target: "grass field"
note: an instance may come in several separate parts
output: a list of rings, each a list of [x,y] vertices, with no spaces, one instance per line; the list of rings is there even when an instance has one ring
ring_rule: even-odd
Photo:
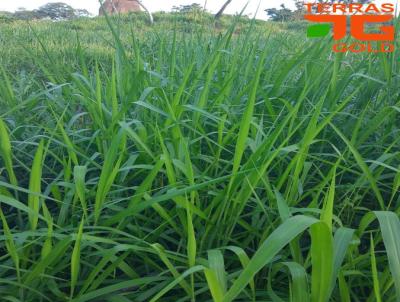
[[[308,40],[302,24],[275,24],[226,18],[217,27],[209,17],[188,17],[168,15],[157,15],[154,27],[147,26],[142,16],[54,23],[46,22],[0,24],[0,214],[2,229],[0,236],[0,300],[13,302],[112,301],[180,301],[292,301],[296,302],[355,301],[400,301],[400,54],[332,54],[330,40]]]

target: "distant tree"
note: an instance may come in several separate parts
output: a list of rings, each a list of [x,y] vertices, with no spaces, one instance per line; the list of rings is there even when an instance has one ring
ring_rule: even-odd
[[[296,9],[293,11],[292,16],[292,20],[302,20],[304,19],[304,15],[306,11],[305,8],[304,1],[294,0],[294,4]]]
[[[232,1],[233,0],[227,0],[223,5],[220,10],[219,10],[215,16],[216,19],[219,19],[222,15],[228,6]]]
[[[29,20],[38,19],[40,18],[36,12],[37,11],[30,11],[23,7],[21,7],[17,9],[17,10],[13,15],[14,18],[18,20]]]
[[[271,19],[273,21],[278,21],[283,22],[291,20],[293,17],[293,12],[283,4],[281,4],[279,9],[275,8],[265,9],[267,10],[265,10],[267,14]]]
[[[201,5],[197,3],[193,3],[189,5],[181,5],[178,7],[179,6],[174,6],[172,9],[173,11],[181,13],[196,13],[202,11],[203,9]]]
[[[56,2],[58,3],[48,3],[42,6],[38,9],[37,8],[36,13],[42,18],[49,18],[53,20],[55,20],[72,19],[76,17],[74,7],[73,9],[70,5],[60,2]]]
[[[304,11],[305,9],[304,10],[305,4],[304,6],[304,1],[294,0],[294,4],[296,8],[296,11]]]
[[[10,22],[14,20],[15,19],[14,14],[6,11],[0,11],[0,23],[3,22]]]
[[[84,17],[88,17],[92,15],[85,9],[75,9],[68,5],[64,3],[59,2],[57,3],[50,3],[46,4],[35,10],[30,11],[23,8],[18,9],[12,16],[13,19],[22,20],[47,19],[46,18],[54,20],[65,20]]]
[[[85,9],[77,9],[75,10],[74,11],[75,17],[77,18],[86,17],[90,17],[91,15],[91,13]]]

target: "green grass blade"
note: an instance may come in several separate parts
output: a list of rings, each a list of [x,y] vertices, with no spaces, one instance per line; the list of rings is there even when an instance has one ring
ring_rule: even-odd
[[[332,277],[331,288],[331,293],[335,286],[336,280],[340,271],[346,254],[354,234],[354,230],[352,229],[341,227],[335,232],[334,239],[334,253],[333,257],[334,257]]]
[[[330,297],[330,289],[332,280],[333,268],[333,240],[330,228],[325,222],[318,224],[311,225],[311,236],[312,240],[311,247],[312,274],[311,287],[311,301],[316,302],[327,302]]]
[[[395,288],[396,289],[397,301],[400,301],[400,219],[395,213],[391,212],[374,212],[378,219],[381,229],[381,231],[387,254],[389,263],[389,267],[391,272]]]
[[[176,269],[168,258],[164,248],[159,244],[153,244],[152,247],[156,250],[160,257],[160,258],[167,267],[172,275],[176,279],[180,278],[181,274]],[[189,296],[190,294],[191,296],[191,289],[189,284],[183,279],[182,278],[180,283],[179,283]]]
[[[332,176],[331,184],[325,198],[323,208],[321,215],[321,221],[325,222],[328,227],[329,227],[330,231],[331,232],[332,232],[332,228],[333,212],[334,204],[335,192],[336,184],[335,180],[336,176],[336,166],[333,171]]]
[[[370,247],[371,265],[373,281],[373,286],[376,302],[382,302],[381,294],[380,289],[379,278],[378,274],[377,265],[375,254],[374,242],[372,234],[371,234],[370,238],[371,242]]]
[[[43,259],[47,257],[50,254],[53,247],[53,243],[52,239],[53,235],[53,219],[45,203],[43,201],[42,206],[43,214],[46,220],[48,227],[47,233],[47,237],[41,251],[41,258]]]
[[[119,132],[113,139],[111,143],[110,147],[104,159],[104,164],[101,172],[95,199],[95,209],[94,211],[96,224],[98,222],[104,202],[115,179],[117,173],[118,173],[122,158],[119,152],[121,145],[124,145],[123,140],[124,140],[122,132]],[[119,160],[116,159],[119,157]]]
[[[243,268],[243,269],[247,267],[250,261],[250,259],[246,253],[242,248],[234,246],[227,246],[226,249],[231,251],[236,254]],[[253,301],[255,301],[256,297],[255,298],[256,292],[254,278],[251,278],[249,285],[252,291],[253,297]]]
[[[350,292],[346,281],[344,276],[342,272],[340,272],[338,277],[339,285],[340,301],[347,302],[351,302]]]
[[[39,217],[40,197],[37,195],[41,193],[42,169],[43,165],[43,155],[44,143],[45,142],[41,141],[36,151],[33,162],[30,176],[29,187],[30,192],[28,196],[28,206],[34,214],[29,214],[29,219],[31,230],[36,230],[38,222]]]
[[[385,208],[385,206],[383,198],[381,193],[376,183],[376,181],[368,166],[366,164],[360,153],[358,151],[344,135],[337,127],[332,124],[330,124],[331,126],[340,137],[346,144],[353,155],[357,163],[365,175],[368,180],[371,184],[372,189],[374,192],[381,208],[383,211]]]
[[[230,186],[231,186],[234,178],[239,170],[244,152],[245,152],[250,126],[253,116],[254,109],[257,96],[257,91],[260,80],[261,74],[264,67],[264,62],[267,55],[267,51],[265,49],[262,55],[259,60],[256,73],[252,82],[250,86],[250,93],[248,102],[242,119],[239,126],[239,131],[235,149],[234,154],[232,172],[233,177]]]
[[[79,228],[75,243],[71,257],[71,284],[70,295],[71,299],[73,297],[76,285],[79,279],[79,275],[81,263],[81,244],[83,233],[84,218],[82,220],[79,227]]]
[[[233,301],[250,281],[256,273],[272,260],[275,255],[285,246],[289,243],[301,233],[312,225],[318,222],[316,219],[304,216],[295,216],[287,220],[274,231],[261,245],[255,254],[251,259],[248,265],[234,282],[232,286],[224,297],[223,302],[229,302]]]
[[[3,230],[6,240],[5,238],[5,243],[6,249],[14,263],[17,274],[18,280],[19,283],[20,281],[21,276],[20,267],[20,259],[17,248],[16,247],[13,236],[10,230],[9,226],[1,208],[0,209],[0,217],[2,222]]]
[[[64,239],[57,243],[53,248],[50,254],[46,258],[42,259],[34,264],[29,272],[25,273],[23,280],[24,284],[28,284],[32,282],[41,276],[45,271],[49,267],[58,260],[65,255],[66,251],[70,245],[70,241],[68,238],[64,238]]]
[[[148,302],[154,302],[158,301],[167,293],[171,290],[185,278],[188,276],[192,275],[197,272],[204,271],[204,266],[198,265],[196,266],[194,266],[187,270],[177,279],[176,279],[163,289]]]
[[[16,177],[14,171],[12,161],[12,151],[10,139],[7,129],[6,125],[2,119],[0,117],[0,154],[3,158],[10,182],[12,185],[16,186],[18,185]]]
[[[86,198],[86,187],[85,180],[87,171],[87,167],[85,166],[75,166],[74,169],[74,179],[76,190],[76,192],[81,203],[82,209],[86,219],[88,218],[88,214]]]
[[[227,286],[226,273],[224,265],[224,260],[222,252],[219,250],[209,250],[208,253],[208,257],[209,267],[215,274],[217,278],[217,281],[222,292],[222,294],[221,299],[226,292],[227,288]]]
[[[292,281],[292,290],[291,301],[296,302],[310,302],[310,295],[308,286],[307,273],[304,268],[304,267],[297,263],[293,262],[285,262],[281,263],[288,268],[291,275]]]
[[[204,273],[206,277],[207,283],[211,293],[212,294],[213,302],[221,302],[223,299],[224,294],[220,283],[218,279],[217,273],[213,269],[205,268]]]

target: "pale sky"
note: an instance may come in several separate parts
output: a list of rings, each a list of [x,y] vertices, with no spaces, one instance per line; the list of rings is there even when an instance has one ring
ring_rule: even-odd
[[[81,8],[86,9],[90,12],[95,15],[99,12],[99,0],[0,0],[0,10],[14,11],[21,7],[31,10],[50,2],[63,2],[68,4],[75,8]],[[277,7],[282,3],[289,7],[293,7],[293,1],[291,0],[233,0],[226,10],[226,13],[231,14],[241,11],[245,4],[249,1],[248,9],[244,13],[253,16],[257,9],[259,2],[260,4],[260,8],[257,17],[262,19],[266,19],[266,14],[264,11],[266,8]],[[152,12],[161,11],[169,11],[174,6],[185,5],[193,3],[198,3],[203,6],[206,0],[141,0]],[[207,0],[207,10],[213,12],[217,12],[224,2],[221,0]]]

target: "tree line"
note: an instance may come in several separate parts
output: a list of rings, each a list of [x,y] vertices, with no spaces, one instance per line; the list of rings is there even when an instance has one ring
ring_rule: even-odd
[[[24,8],[20,8],[13,13],[9,12],[0,12],[0,19],[11,20],[30,20],[41,19],[62,20],[66,20],[78,18],[83,17],[88,17],[92,15],[85,9],[75,9],[69,5],[61,2],[56,3],[48,3],[34,10],[28,10]]]
[[[38,19],[65,20],[92,16],[86,9],[75,9],[66,3],[58,2],[56,3],[48,3],[34,10],[28,10],[21,8],[14,13],[6,12],[0,12],[0,20],[5,19],[29,20]],[[281,4],[279,8],[269,8],[265,10],[270,20],[282,22],[302,20],[305,12],[303,1],[293,0],[295,9],[292,10],[283,4]],[[173,12],[184,13],[199,13],[206,12],[207,4],[208,0],[205,0],[204,5],[194,3],[187,5],[174,6],[172,9]],[[360,3],[369,3],[371,0],[317,0],[318,3],[351,3],[355,2]],[[216,19],[220,18],[228,7],[234,0],[227,0],[222,5],[218,12],[214,15]],[[137,2],[142,5],[141,1]],[[147,13],[151,16],[150,12]]]

